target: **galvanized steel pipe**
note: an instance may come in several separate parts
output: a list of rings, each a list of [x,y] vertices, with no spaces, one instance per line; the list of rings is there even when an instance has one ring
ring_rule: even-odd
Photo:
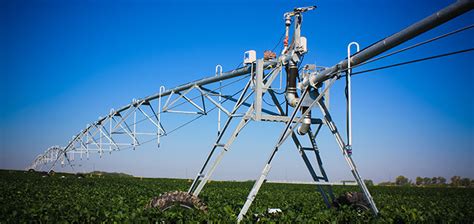
[[[474,0],[458,0],[458,1],[437,12],[414,24],[366,48],[355,54],[351,58],[351,65],[355,66],[368,60],[407,41],[446,22],[471,10],[474,8]],[[319,74],[313,73],[308,80],[306,80],[299,85],[303,88],[311,84],[312,85],[316,85],[337,75],[338,72],[343,71],[347,69],[348,61],[346,59],[331,67],[320,72]]]

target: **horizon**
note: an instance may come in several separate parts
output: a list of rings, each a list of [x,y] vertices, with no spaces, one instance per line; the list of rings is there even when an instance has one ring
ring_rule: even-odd
[[[94,170],[84,173],[65,170],[65,171],[54,172],[57,174],[69,174],[73,175],[82,174],[92,174],[96,173],[115,174],[125,175],[129,177],[138,178],[163,179],[193,180],[193,178],[166,177],[157,177],[137,176],[128,173],[122,172],[106,171],[98,170]],[[317,184],[326,185],[324,184],[333,185],[341,184],[352,185],[358,183],[354,180],[346,180],[343,179],[339,180],[333,180],[329,182],[316,182],[311,180],[307,181],[280,180],[266,180],[265,183],[272,183],[295,184]],[[226,180],[213,180],[211,181],[230,182],[244,182],[255,181],[254,179],[240,180],[234,180],[230,179]],[[373,182],[374,185],[387,184],[395,184],[395,180],[389,180],[387,181],[377,182]],[[449,185],[453,184],[451,177],[444,177],[446,181],[443,185]],[[18,170],[0,169],[0,171],[30,172],[26,170]],[[416,179],[407,178],[409,185],[416,185],[415,183]],[[423,178],[429,178],[429,179],[442,177],[441,176],[429,177],[425,177],[417,176]],[[474,181],[471,178],[455,175],[461,178],[461,179],[466,178],[470,179],[470,181]],[[34,171],[40,173],[47,173],[47,171]],[[368,179],[364,179],[364,181],[372,181],[374,180]],[[434,186],[440,186],[440,184],[431,184]],[[423,183],[422,186],[426,186]]]

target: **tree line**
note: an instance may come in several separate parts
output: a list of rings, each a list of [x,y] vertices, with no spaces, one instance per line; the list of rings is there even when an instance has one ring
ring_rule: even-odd
[[[379,183],[378,185],[385,186],[436,186],[467,187],[474,187],[474,179],[458,176],[454,176],[450,178],[450,182],[448,184],[446,178],[440,176],[438,177],[416,177],[414,182],[406,177],[402,175],[396,177],[394,182],[389,182],[391,181]],[[373,182],[370,180],[366,180],[366,184],[368,182]]]

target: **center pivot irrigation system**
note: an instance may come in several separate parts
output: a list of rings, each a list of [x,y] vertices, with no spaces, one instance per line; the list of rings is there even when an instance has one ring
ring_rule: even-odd
[[[57,163],[73,165],[73,161],[78,158],[89,157],[90,153],[103,154],[137,147],[148,142],[155,142],[159,147],[161,137],[168,135],[197,119],[217,109],[218,119],[218,135],[204,163],[187,192],[177,192],[167,193],[151,200],[149,206],[165,209],[173,203],[180,203],[184,206],[192,206],[205,210],[205,206],[197,197],[216,169],[225,154],[229,150],[239,134],[250,121],[269,122],[280,122],[285,125],[260,175],[250,192],[238,216],[238,221],[242,220],[271,169],[271,163],[282,144],[289,138],[293,141],[314,182],[328,182],[328,177],[324,169],[317,144],[316,137],[323,126],[327,127],[335,138],[339,148],[362,192],[351,196],[360,200],[352,201],[371,210],[375,214],[379,213],[370,193],[360,175],[352,158],[351,80],[352,68],[390,56],[471,28],[472,25],[379,57],[375,57],[419,35],[471,10],[474,5],[472,0],[458,1],[410,26],[362,50],[356,42],[350,43],[347,48],[347,58],[332,67],[321,67],[309,64],[302,67],[302,60],[307,51],[307,39],[301,35],[303,13],[314,10],[316,6],[298,8],[284,14],[285,32],[283,39],[283,49],[279,55],[267,50],[263,59],[257,59],[255,51],[247,51],[244,55],[244,66],[227,72],[222,72],[222,67],[218,65],[214,76],[192,82],[170,89],[160,88],[158,93],[139,100],[134,100],[128,105],[116,110],[111,110],[109,114],[88,125],[76,135],[72,139],[65,147],[53,146],[36,158],[28,169],[42,169],[46,167],[51,171]],[[341,135],[329,112],[329,90],[334,82],[345,77],[347,110],[346,139]],[[165,115],[192,114],[193,119],[177,126],[166,126]],[[327,207],[335,206],[335,199],[330,185],[317,185],[317,189],[321,194]],[[471,51],[473,48],[382,67],[380,69]],[[223,90],[242,83],[233,94],[224,94]],[[322,118],[315,118],[312,114],[312,110],[321,110]],[[310,161],[309,153],[315,153],[316,163]],[[286,74],[286,88],[282,84],[284,70]],[[221,125],[221,112],[228,118]],[[357,49],[357,53],[350,53],[354,45]],[[356,73],[373,71],[373,69]]]

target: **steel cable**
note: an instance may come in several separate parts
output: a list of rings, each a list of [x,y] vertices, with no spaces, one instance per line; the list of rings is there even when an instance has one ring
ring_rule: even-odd
[[[410,64],[424,61],[439,58],[449,56],[457,54],[466,53],[474,50],[474,48],[470,48],[462,50],[461,50],[432,56],[427,57],[403,62],[393,64],[379,67],[371,69],[364,70],[362,71],[354,72],[350,75],[356,75],[374,71],[390,68],[408,64]],[[344,77],[348,75],[343,75],[340,77]]]

